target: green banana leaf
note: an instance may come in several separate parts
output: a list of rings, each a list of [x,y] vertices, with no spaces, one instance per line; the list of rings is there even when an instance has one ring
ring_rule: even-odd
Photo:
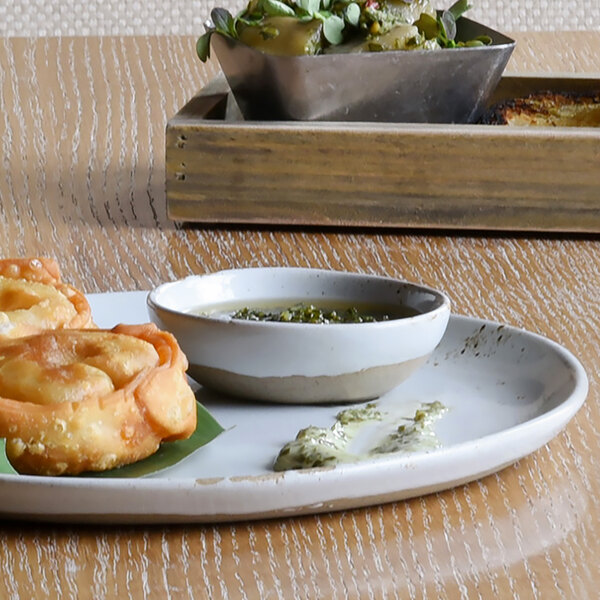
[[[201,404],[197,401],[197,426],[195,431],[189,439],[163,443],[155,454],[135,463],[118,468],[102,472],[84,473],[79,476],[83,477],[106,478],[139,478],[163,470],[176,464],[191,454],[199,448],[207,444],[223,432],[223,428]],[[4,439],[0,439],[0,474],[18,474],[11,465],[6,456]]]
[[[14,469],[8,460],[6,454],[6,440],[0,437],[0,474],[7,474],[18,475],[17,471]]]

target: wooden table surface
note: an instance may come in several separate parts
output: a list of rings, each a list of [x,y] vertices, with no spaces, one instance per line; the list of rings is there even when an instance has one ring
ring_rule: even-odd
[[[218,71],[216,65],[203,65],[195,58],[193,38],[134,38],[0,39],[0,236],[2,256],[55,255],[67,281],[87,291],[141,290],[187,274],[228,268],[267,265],[312,266],[383,274],[421,281],[449,292],[456,312],[491,319],[532,330],[558,341],[580,358],[590,377],[588,401],[567,428],[543,449],[497,474],[447,492],[383,506],[301,518],[209,526],[81,526],[3,522],[0,526],[0,598],[337,598],[521,598],[598,598],[600,575],[600,423],[598,379],[600,348],[600,244],[597,237],[486,236],[404,231],[301,231],[200,228],[171,223],[166,216],[164,185],[164,130],[167,119]],[[519,46],[509,68],[513,71],[600,72],[600,33],[518,35]]]

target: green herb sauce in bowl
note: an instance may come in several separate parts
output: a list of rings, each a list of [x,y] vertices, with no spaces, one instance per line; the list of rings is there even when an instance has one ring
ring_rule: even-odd
[[[417,284],[385,277],[304,268],[257,268],[233,270],[191,277],[158,286],[148,297],[149,316],[156,324],[174,334],[190,363],[189,374],[201,384],[226,394],[255,400],[294,403],[350,402],[373,399],[398,385],[422,365],[440,341],[447,325],[450,313],[450,302],[442,292]],[[319,317],[319,310],[336,307],[367,309],[366,316],[388,315],[387,319],[352,322],[320,323],[234,318],[235,312],[247,307],[250,313],[260,307],[267,312],[275,307],[288,307],[291,299],[293,304],[320,304],[312,316]]]

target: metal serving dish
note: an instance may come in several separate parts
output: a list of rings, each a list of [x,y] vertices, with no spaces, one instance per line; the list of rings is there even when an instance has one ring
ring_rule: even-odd
[[[469,19],[461,18],[457,23],[458,39],[471,39],[487,34],[493,41],[491,46],[437,50],[396,51],[288,57],[265,54],[238,41],[218,34],[212,36],[213,48],[241,111],[246,119],[263,120],[301,120],[459,123],[473,123],[480,117],[503,72],[515,46],[514,40]]]

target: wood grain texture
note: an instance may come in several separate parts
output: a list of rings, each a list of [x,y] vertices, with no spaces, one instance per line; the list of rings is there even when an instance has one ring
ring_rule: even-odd
[[[0,598],[66,598],[363,599],[440,598],[596,599],[600,558],[600,427],[598,361],[600,348],[600,240],[596,237],[485,236],[404,231],[336,231],[181,227],[167,219],[164,186],[165,122],[218,71],[215,65],[202,66],[194,57],[193,38],[0,39],[0,237],[3,256],[50,254],[58,258],[67,280],[89,292],[144,289],[171,278],[222,268],[267,265],[313,266],[393,275],[430,284],[449,292],[456,312],[506,322],[547,336],[565,345],[581,359],[591,379],[587,403],[564,432],[544,448],[515,465],[471,485],[404,502],[320,516],[216,526],[128,527],[75,527],[6,522],[0,523]],[[521,36],[510,69],[514,71],[600,72],[600,34],[540,34]]]
[[[185,222],[320,226],[397,227],[523,231],[600,232],[600,129],[558,128],[513,128],[493,126],[374,123],[345,123],[244,121],[240,116],[229,118],[227,106],[233,98],[223,77],[219,77],[192,99],[168,124],[166,138],[166,178],[167,212],[172,219]],[[541,91],[599,93],[600,78],[538,77],[504,77],[492,102],[525,96]]]

